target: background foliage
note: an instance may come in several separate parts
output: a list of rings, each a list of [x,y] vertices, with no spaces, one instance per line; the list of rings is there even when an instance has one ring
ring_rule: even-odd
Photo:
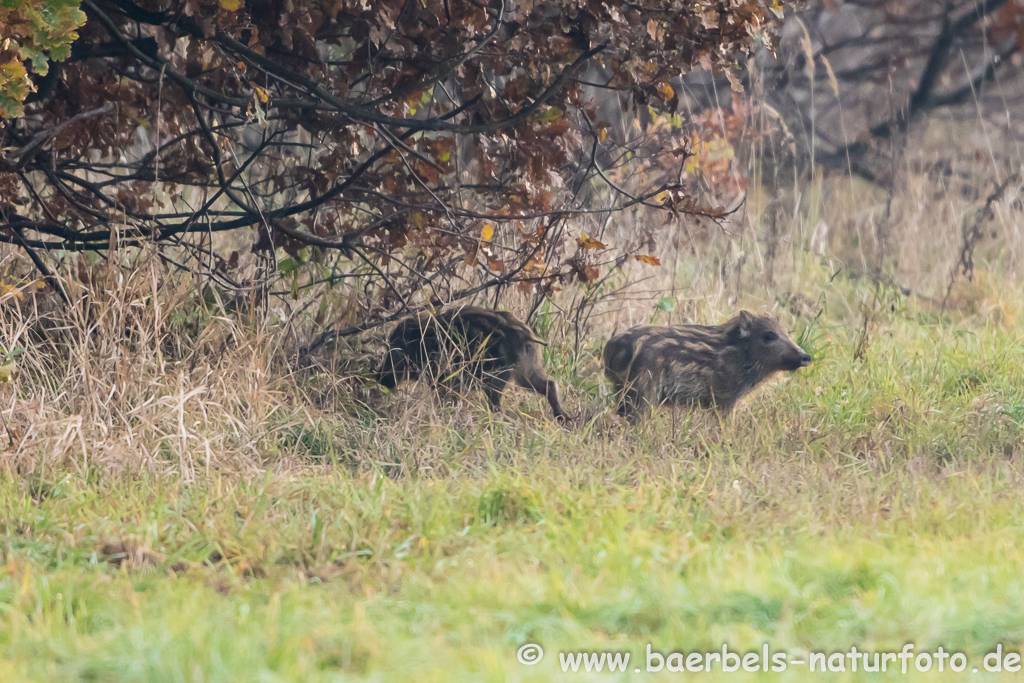
[[[737,80],[736,57],[775,44],[771,26],[782,5],[751,0],[686,3],[566,2],[480,3],[467,0],[303,2],[221,0],[132,4],[129,0],[84,0],[86,21],[70,53],[72,21],[42,43],[13,24],[5,28],[39,77],[21,77],[0,142],[8,151],[0,169],[1,239],[35,252],[105,251],[112,246],[155,245],[167,263],[200,274],[226,295],[265,299],[270,282],[282,275],[297,289],[344,286],[327,318],[352,330],[425,304],[449,302],[491,288],[516,284],[522,292],[549,293],[562,283],[597,280],[600,264],[632,255],[651,265],[659,260],[643,249],[649,229],[598,258],[607,245],[567,230],[567,220],[581,212],[606,216],[638,204],[679,214],[723,215],[722,207],[701,205],[701,170],[728,166],[728,143],[716,152],[683,131],[677,89],[680,77],[696,65]],[[71,19],[83,15],[60,7]],[[52,50],[50,63],[39,48]]]

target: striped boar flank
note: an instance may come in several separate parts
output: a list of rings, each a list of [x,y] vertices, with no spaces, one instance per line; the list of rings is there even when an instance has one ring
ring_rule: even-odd
[[[790,340],[776,320],[743,311],[721,326],[686,325],[682,326],[641,326],[632,328],[610,339],[604,350],[605,373],[614,385],[620,415],[633,415],[652,406],[663,404],[715,407],[724,411],[731,411],[736,402],[760,383],[779,371],[794,371],[809,364],[810,356]]]
[[[556,419],[563,422],[566,418],[559,401],[556,383],[544,374],[540,347],[546,343],[537,337],[531,328],[508,313],[474,307],[448,310],[438,315],[423,313],[400,321],[389,336],[388,347],[376,376],[377,381],[386,388],[393,389],[403,381],[412,381],[424,375],[436,385],[481,386],[494,410],[499,409],[502,392],[510,380],[545,397],[549,403]]]

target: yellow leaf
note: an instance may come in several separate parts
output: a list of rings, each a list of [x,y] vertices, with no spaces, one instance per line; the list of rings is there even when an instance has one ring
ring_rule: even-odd
[[[526,264],[523,269],[528,272],[539,272],[545,270],[545,263],[541,257],[533,257]]]
[[[483,226],[481,233],[481,240],[485,242],[489,242],[493,237],[494,229],[493,225],[488,223]]]
[[[18,300],[22,300],[24,297],[21,288],[14,285],[10,285],[5,283],[0,283],[0,301],[8,297]]]
[[[12,80],[19,80],[27,77],[27,72],[24,65],[19,61],[13,60],[0,65],[0,70],[7,79]]]
[[[576,240],[579,247],[583,249],[588,249],[603,250],[607,248],[602,242],[588,235],[585,232],[581,232],[581,237]]]
[[[0,366],[0,383],[6,383],[11,381],[14,368],[15,367],[13,363],[11,363],[4,365]]]
[[[241,4],[240,0],[219,0],[219,3],[222,8],[228,11],[235,12],[240,8]]]
[[[257,85],[253,85],[254,90],[262,103],[267,103],[269,100],[269,96],[266,90]],[[222,2],[225,0],[221,0]]]

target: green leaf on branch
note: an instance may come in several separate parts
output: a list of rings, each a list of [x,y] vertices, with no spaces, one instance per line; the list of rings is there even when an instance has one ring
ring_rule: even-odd
[[[35,74],[46,75],[49,71],[49,61],[65,61],[70,55],[71,44],[78,38],[77,29],[84,25],[87,16],[80,9],[78,0],[4,0],[0,5],[0,117],[13,118],[23,115],[25,98],[35,89],[24,63],[29,61]]]

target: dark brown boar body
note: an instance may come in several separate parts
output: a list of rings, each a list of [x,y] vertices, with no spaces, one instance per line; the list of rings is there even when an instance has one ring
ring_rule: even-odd
[[[474,307],[447,310],[439,315],[423,313],[399,322],[389,337],[388,348],[377,375],[378,382],[391,390],[403,381],[416,379],[425,374],[436,384],[465,386],[470,383],[480,384],[494,410],[499,408],[502,393],[507,383],[511,380],[544,396],[550,404],[556,419],[562,421],[566,418],[559,401],[556,383],[544,374],[540,348],[544,344],[528,326],[508,313]]]
[[[614,383],[620,415],[632,415],[649,407],[666,403],[674,405],[693,405],[730,411],[738,400],[767,378],[779,371],[794,371],[809,364],[810,356],[793,343],[775,320],[743,312],[720,326],[685,325],[681,326],[641,326],[632,328],[610,339],[604,350],[605,374]]]

